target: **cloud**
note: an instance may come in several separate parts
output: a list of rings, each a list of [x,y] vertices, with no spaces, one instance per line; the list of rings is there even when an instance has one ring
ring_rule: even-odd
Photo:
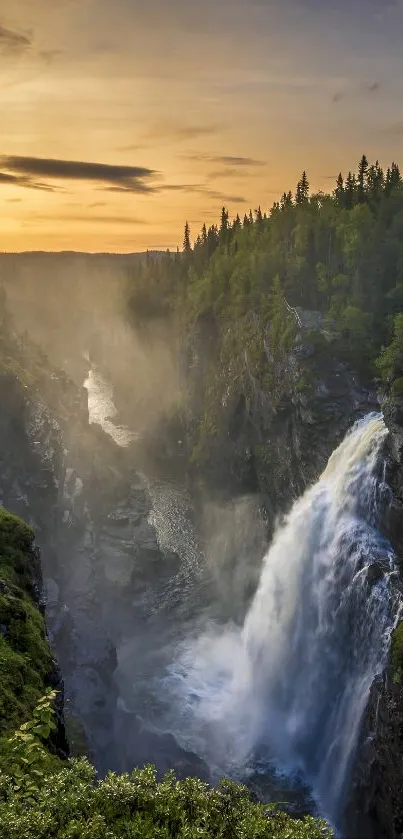
[[[204,186],[201,184],[166,184],[161,188],[165,191],[181,191],[186,193],[199,192],[204,191]]]
[[[134,226],[135,225],[147,225],[148,221],[139,218],[116,215],[111,215],[103,216],[87,213],[78,213],[80,214],[71,213],[69,214],[61,214],[57,216],[53,214],[37,214],[31,217],[30,221],[33,223],[47,221],[69,222],[92,223],[114,224]]]
[[[162,139],[180,142],[214,134],[219,130],[220,126],[214,125],[202,125],[178,126],[169,122],[162,122],[156,124],[150,128],[146,135],[148,139]]]
[[[208,176],[210,180],[215,180],[223,178],[235,178],[244,177],[250,174],[246,171],[239,172],[237,169],[228,167],[222,169],[211,171]]]
[[[28,49],[32,46],[31,40],[25,36],[15,31],[6,28],[0,25],[0,50],[7,52],[19,52]]]
[[[52,180],[66,180],[82,182],[89,182],[108,185],[105,189],[136,193],[149,193],[155,190],[147,181],[158,174],[153,170],[145,167],[102,164],[89,162],[15,156],[0,156],[0,163],[1,167],[13,173],[18,173],[18,177],[14,175],[6,175],[10,183],[19,181],[21,185],[32,186],[36,188],[53,188],[47,185],[37,185],[33,178],[41,177]]]
[[[249,157],[227,155],[225,156],[213,156],[209,158],[210,161],[219,164],[231,166],[242,167],[246,166],[249,167],[253,166],[260,167],[266,165],[265,161]]]
[[[230,195],[208,189],[202,191],[206,196],[214,200],[218,200],[231,203],[244,204],[248,203],[245,197],[237,195]]]
[[[178,191],[190,194],[199,194],[211,199],[216,200],[225,201],[233,203],[246,203],[247,199],[241,196],[235,195],[230,195],[213,190],[208,185],[202,184],[169,184],[161,186],[160,191]]]
[[[251,157],[228,155],[209,155],[202,153],[198,154],[189,154],[183,155],[183,158],[197,162],[205,162],[217,164],[225,166],[240,167],[261,167],[267,165],[265,161]]]
[[[28,177],[21,175],[15,175],[8,173],[0,172],[0,185],[3,184],[14,186],[18,186],[26,188],[34,189],[51,192],[55,191],[53,187],[45,183],[34,181]]]
[[[60,56],[63,54],[63,51],[58,49],[51,50],[44,50],[39,53],[40,56],[46,64],[50,65]]]

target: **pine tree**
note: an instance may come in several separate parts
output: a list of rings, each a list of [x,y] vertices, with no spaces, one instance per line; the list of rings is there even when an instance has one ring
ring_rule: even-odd
[[[343,173],[339,173],[336,183],[336,187],[334,191],[334,196],[337,204],[341,208],[345,206],[345,197],[344,180],[342,174]]]
[[[289,207],[293,205],[293,198],[292,193],[290,190],[288,193],[284,192],[280,202],[280,206],[281,210],[285,210],[288,206]]]
[[[249,220],[247,214],[245,213],[243,221],[243,228],[246,229],[249,225]]]
[[[357,186],[357,199],[359,203],[364,203],[366,199],[366,179],[368,168],[368,161],[365,153],[361,158],[358,169]]]
[[[255,214],[256,222],[259,228],[261,228],[263,220],[262,212],[261,209],[260,204],[257,210],[255,210]]]
[[[393,162],[391,168],[391,175],[392,185],[393,187],[397,186],[401,184],[402,179],[399,167],[396,163]]]
[[[301,182],[301,191],[304,202],[308,199],[309,195],[309,182],[305,170],[302,175]]]
[[[377,160],[376,163],[370,166],[368,170],[366,182],[366,188],[368,199],[373,203],[380,200],[384,186],[384,173]]]
[[[305,203],[308,199],[309,195],[309,183],[307,177],[306,172],[304,171],[299,182],[298,183],[296,188],[295,201],[296,205],[301,205]]]
[[[207,235],[207,246],[208,256],[210,257],[214,252],[218,246],[219,242],[219,233],[218,229],[216,225],[212,225],[208,230]]]
[[[237,233],[241,227],[241,222],[239,214],[237,214],[233,222],[232,228],[234,233]]]
[[[346,209],[350,209],[355,205],[356,201],[357,185],[355,176],[350,171],[347,176],[345,183],[344,197]]]
[[[204,223],[202,228],[201,237],[203,245],[205,245],[207,242],[207,233],[206,224]]]
[[[223,207],[221,213],[220,234],[222,238],[225,238],[228,230],[228,226],[229,214],[225,207]]]
[[[401,177],[400,170],[397,164],[393,162],[390,168],[389,167],[386,174],[385,185],[385,192],[388,197],[393,191],[401,182]]]
[[[188,254],[191,250],[190,234],[190,230],[188,222],[186,220],[184,232],[183,247],[183,252]]]

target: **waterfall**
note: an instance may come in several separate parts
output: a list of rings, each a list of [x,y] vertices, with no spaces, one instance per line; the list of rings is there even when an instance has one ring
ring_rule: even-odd
[[[242,626],[209,626],[201,636],[185,641],[166,679],[166,687],[175,694],[179,710],[175,733],[220,771],[235,774],[252,762],[254,754],[265,755],[269,764],[286,773],[299,772],[310,785],[323,814],[336,824],[341,813],[360,727],[374,677],[383,671],[387,658],[395,611],[391,580],[395,568],[392,550],[377,528],[379,511],[387,492],[383,477],[381,451],[387,432],[381,416],[372,414],[356,423],[330,459],[321,477],[295,504],[278,529],[263,562],[259,584]]]
[[[89,371],[87,379],[83,382],[88,394],[88,401],[89,419],[91,424],[99,424],[103,429],[114,441],[119,447],[127,447],[136,435],[126,427],[118,425],[114,420],[118,413],[113,400],[113,387],[102,375],[93,365]]]

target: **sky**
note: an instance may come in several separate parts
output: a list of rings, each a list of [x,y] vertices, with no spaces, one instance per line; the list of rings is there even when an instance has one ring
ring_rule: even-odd
[[[387,166],[393,160],[403,163],[403,0],[0,0],[0,251],[66,250],[127,252],[175,247],[182,242],[184,222],[188,220],[194,238],[203,225],[218,221],[223,204],[232,216],[260,206],[267,210],[284,191],[293,188],[305,168],[313,190],[331,191],[338,172],[354,168],[363,152]]]

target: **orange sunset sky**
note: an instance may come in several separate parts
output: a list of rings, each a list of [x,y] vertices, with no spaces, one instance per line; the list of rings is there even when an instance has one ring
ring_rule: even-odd
[[[195,236],[204,221],[209,224],[218,219],[223,203],[233,215],[257,206],[268,209],[284,190],[292,189],[305,167],[313,189],[331,190],[338,172],[355,166],[362,153],[383,163],[403,162],[403,2],[395,0],[102,0],[0,0],[0,251],[45,250],[131,251],[178,246],[181,242],[184,222],[187,218]]]

